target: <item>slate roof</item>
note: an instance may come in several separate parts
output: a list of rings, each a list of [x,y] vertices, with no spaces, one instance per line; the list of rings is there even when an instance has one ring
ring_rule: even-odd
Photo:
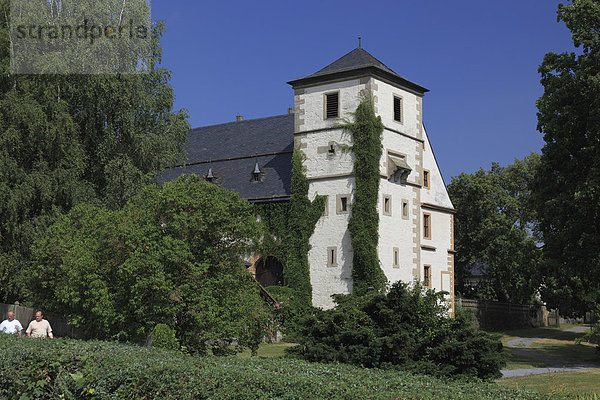
[[[358,47],[322,69],[310,75],[288,82],[292,87],[307,86],[334,79],[372,74],[384,78],[400,85],[416,91],[423,94],[429,90],[402,77],[385,65],[362,48]]]
[[[175,179],[182,174],[195,174],[206,176],[210,167],[215,177],[214,183],[226,189],[238,192],[240,197],[253,201],[278,201],[288,199],[291,194],[291,159],[293,150],[294,114],[277,116],[215,125],[197,128],[190,130],[186,147],[188,158],[185,162],[167,170],[156,179],[160,184]],[[257,162],[261,171],[261,182],[253,182],[252,173]]]

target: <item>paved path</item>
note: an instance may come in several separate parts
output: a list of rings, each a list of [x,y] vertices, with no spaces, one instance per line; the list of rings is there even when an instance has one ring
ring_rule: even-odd
[[[561,331],[549,333],[535,337],[527,337],[514,339],[507,342],[507,345],[512,353],[526,357],[544,363],[550,364],[550,367],[506,370],[501,370],[503,377],[510,377],[549,373],[556,372],[562,372],[575,371],[587,369],[599,368],[600,365],[560,359],[556,357],[549,356],[542,354],[535,349],[531,348],[531,344],[537,340],[559,336],[564,332],[579,333],[589,329],[589,327],[582,326],[578,326]]]

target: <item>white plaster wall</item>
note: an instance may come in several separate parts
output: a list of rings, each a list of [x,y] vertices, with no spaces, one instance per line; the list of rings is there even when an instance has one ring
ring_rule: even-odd
[[[387,157],[388,151],[401,154],[406,156],[406,161],[412,170],[407,179],[407,182],[419,185],[421,184],[420,169],[420,163],[416,149],[416,147],[420,142],[394,132],[385,129],[382,135],[382,144],[383,148],[382,157],[380,161],[380,174],[387,176],[388,171],[387,166]]]
[[[343,118],[351,118],[351,112],[354,112],[360,102],[360,91],[366,88],[366,85],[360,83],[359,78],[347,81],[331,83],[301,89],[304,93],[295,95],[295,109],[304,114],[300,117],[304,120],[304,124],[298,130],[302,131],[327,128],[331,128],[340,123]],[[332,119],[324,119],[324,94],[330,92],[339,90],[340,114],[340,118]]]
[[[398,281],[411,282],[413,278],[412,273],[414,266],[414,259],[416,256],[414,253],[413,230],[413,212],[415,208],[414,202],[416,195],[412,187],[389,182],[383,178],[380,183],[380,190],[378,207],[378,211],[380,220],[379,227],[379,235],[378,252],[381,266],[386,276],[391,283]],[[391,216],[383,214],[383,195],[391,195]],[[402,219],[402,200],[408,200],[408,207],[409,215],[407,219]],[[399,254],[398,267],[393,266],[394,248],[398,248]]]
[[[375,78],[372,78],[375,83],[376,89],[373,94],[376,98],[377,112],[381,116],[383,124],[388,127],[414,137],[419,137],[419,123],[418,114],[419,116],[417,95],[384,82]],[[393,119],[393,96],[397,96],[402,98],[403,112],[403,119],[401,123]]]
[[[444,212],[426,209],[421,210],[431,215],[431,239],[421,239],[422,245],[431,246],[436,250],[421,249],[421,258],[420,275],[421,281],[423,278],[423,265],[430,265],[432,273],[432,288],[438,291],[442,289],[442,271],[449,271],[448,258],[448,250],[451,249],[451,214]],[[443,288],[446,290],[449,288]]]
[[[310,239],[311,248],[308,254],[310,266],[310,275],[313,292],[313,306],[331,309],[334,305],[330,295],[340,293],[350,293],[352,289],[352,259],[353,255],[348,227],[348,223],[351,213],[342,214],[336,214],[336,194],[352,194],[354,189],[354,177],[342,178],[311,182],[309,189],[309,198],[313,200],[316,195],[328,195],[328,215],[322,216],[316,224],[314,233]],[[327,247],[337,246],[337,267],[328,267],[327,256]]]
[[[352,173],[353,169],[354,159],[352,152],[348,151],[343,151],[343,147],[351,145],[350,135],[341,129],[337,128],[328,130],[310,133],[302,135],[296,135],[301,137],[302,150],[306,157],[304,164],[306,168],[306,176],[310,178]],[[326,147],[332,142],[334,142],[335,154],[332,155],[327,152],[323,153],[318,151],[319,147]]]
[[[423,154],[423,168],[430,171],[430,189],[423,189],[421,195],[422,202],[436,205],[448,208],[453,208],[452,204],[445,186],[445,184],[430,143],[428,137],[425,132],[425,146]]]

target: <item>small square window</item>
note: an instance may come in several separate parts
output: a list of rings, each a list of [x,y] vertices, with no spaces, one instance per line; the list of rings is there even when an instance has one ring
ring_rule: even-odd
[[[428,213],[424,213],[423,216],[423,237],[426,239],[431,239],[431,215]]]
[[[402,218],[404,219],[408,219],[409,215],[409,204],[408,200],[402,200]]]
[[[389,195],[383,195],[383,215],[391,216],[392,215],[392,211],[391,196]]]
[[[431,188],[430,187],[430,171],[428,170],[423,170],[423,187],[427,189]]]
[[[328,247],[327,250],[327,264],[329,267],[333,267],[337,266],[337,247]]]
[[[339,92],[329,93],[325,94],[325,119],[335,118],[339,118]]]
[[[399,249],[397,248],[393,248],[393,266],[394,268],[398,268],[399,266]]]
[[[348,195],[337,195],[337,204],[336,208],[337,214],[344,214],[349,212],[350,206],[350,196]]]
[[[424,265],[423,276],[423,286],[427,288],[431,288],[431,266],[429,265]]]
[[[402,122],[402,98],[395,96],[393,98],[393,115],[394,121],[401,122]]]

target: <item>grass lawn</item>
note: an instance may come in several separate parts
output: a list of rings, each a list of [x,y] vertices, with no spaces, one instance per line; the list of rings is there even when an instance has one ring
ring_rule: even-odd
[[[546,339],[542,339],[532,343],[531,347],[543,355],[548,356],[556,357],[574,362],[587,363],[593,363],[598,362],[598,358],[596,356],[595,345],[583,341],[581,344],[575,344],[573,340]]]
[[[293,347],[297,344],[281,343],[261,343],[257,352],[257,357],[262,358],[274,358],[283,357],[285,349],[291,347]],[[249,349],[244,352],[238,353],[238,357],[246,359],[251,357],[251,353]]]
[[[538,361],[516,354],[512,353],[509,349],[505,347],[504,352],[506,359],[506,366],[502,368],[507,370],[517,369],[540,368],[548,367],[551,365],[549,363]]]
[[[525,389],[548,394],[576,395],[583,396],[592,394],[600,397],[600,368],[598,369],[587,370],[572,372],[566,372],[536,375],[508,378],[497,380],[499,384],[509,388]]]
[[[506,369],[535,368],[549,367],[553,364],[534,360],[518,354],[511,353],[507,343],[513,339],[528,337],[543,337],[551,334],[552,338],[543,338],[533,341],[530,346],[537,354],[546,357],[550,357],[574,363],[587,364],[599,361],[595,354],[595,346],[588,343],[575,344],[575,340],[584,333],[560,332],[577,325],[563,325],[559,327],[534,328],[506,331],[501,338],[507,358],[507,364]],[[524,376],[520,377],[504,378],[496,381],[501,385],[510,388],[525,389],[547,394],[566,395],[573,398],[594,399],[600,398],[600,362],[598,369]]]
[[[511,340],[526,337],[541,337],[552,335],[552,338],[544,339],[539,339],[533,342],[530,347],[535,350],[539,354],[546,357],[554,357],[574,363],[588,363],[599,362],[595,355],[595,346],[585,342],[579,345],[574,343],[575,338],[582,337],[583,333],[563,332],[563,330],[576,326],[582,325],[564,324],[559,327],[553,327],[531,328],[516,330],[511,330],[502,332],[501,341],[503,343],[507,361],[506,369],[538,368],[551,366],[552,363],[534,360],[518,354],[511,352],[508,343]]]

